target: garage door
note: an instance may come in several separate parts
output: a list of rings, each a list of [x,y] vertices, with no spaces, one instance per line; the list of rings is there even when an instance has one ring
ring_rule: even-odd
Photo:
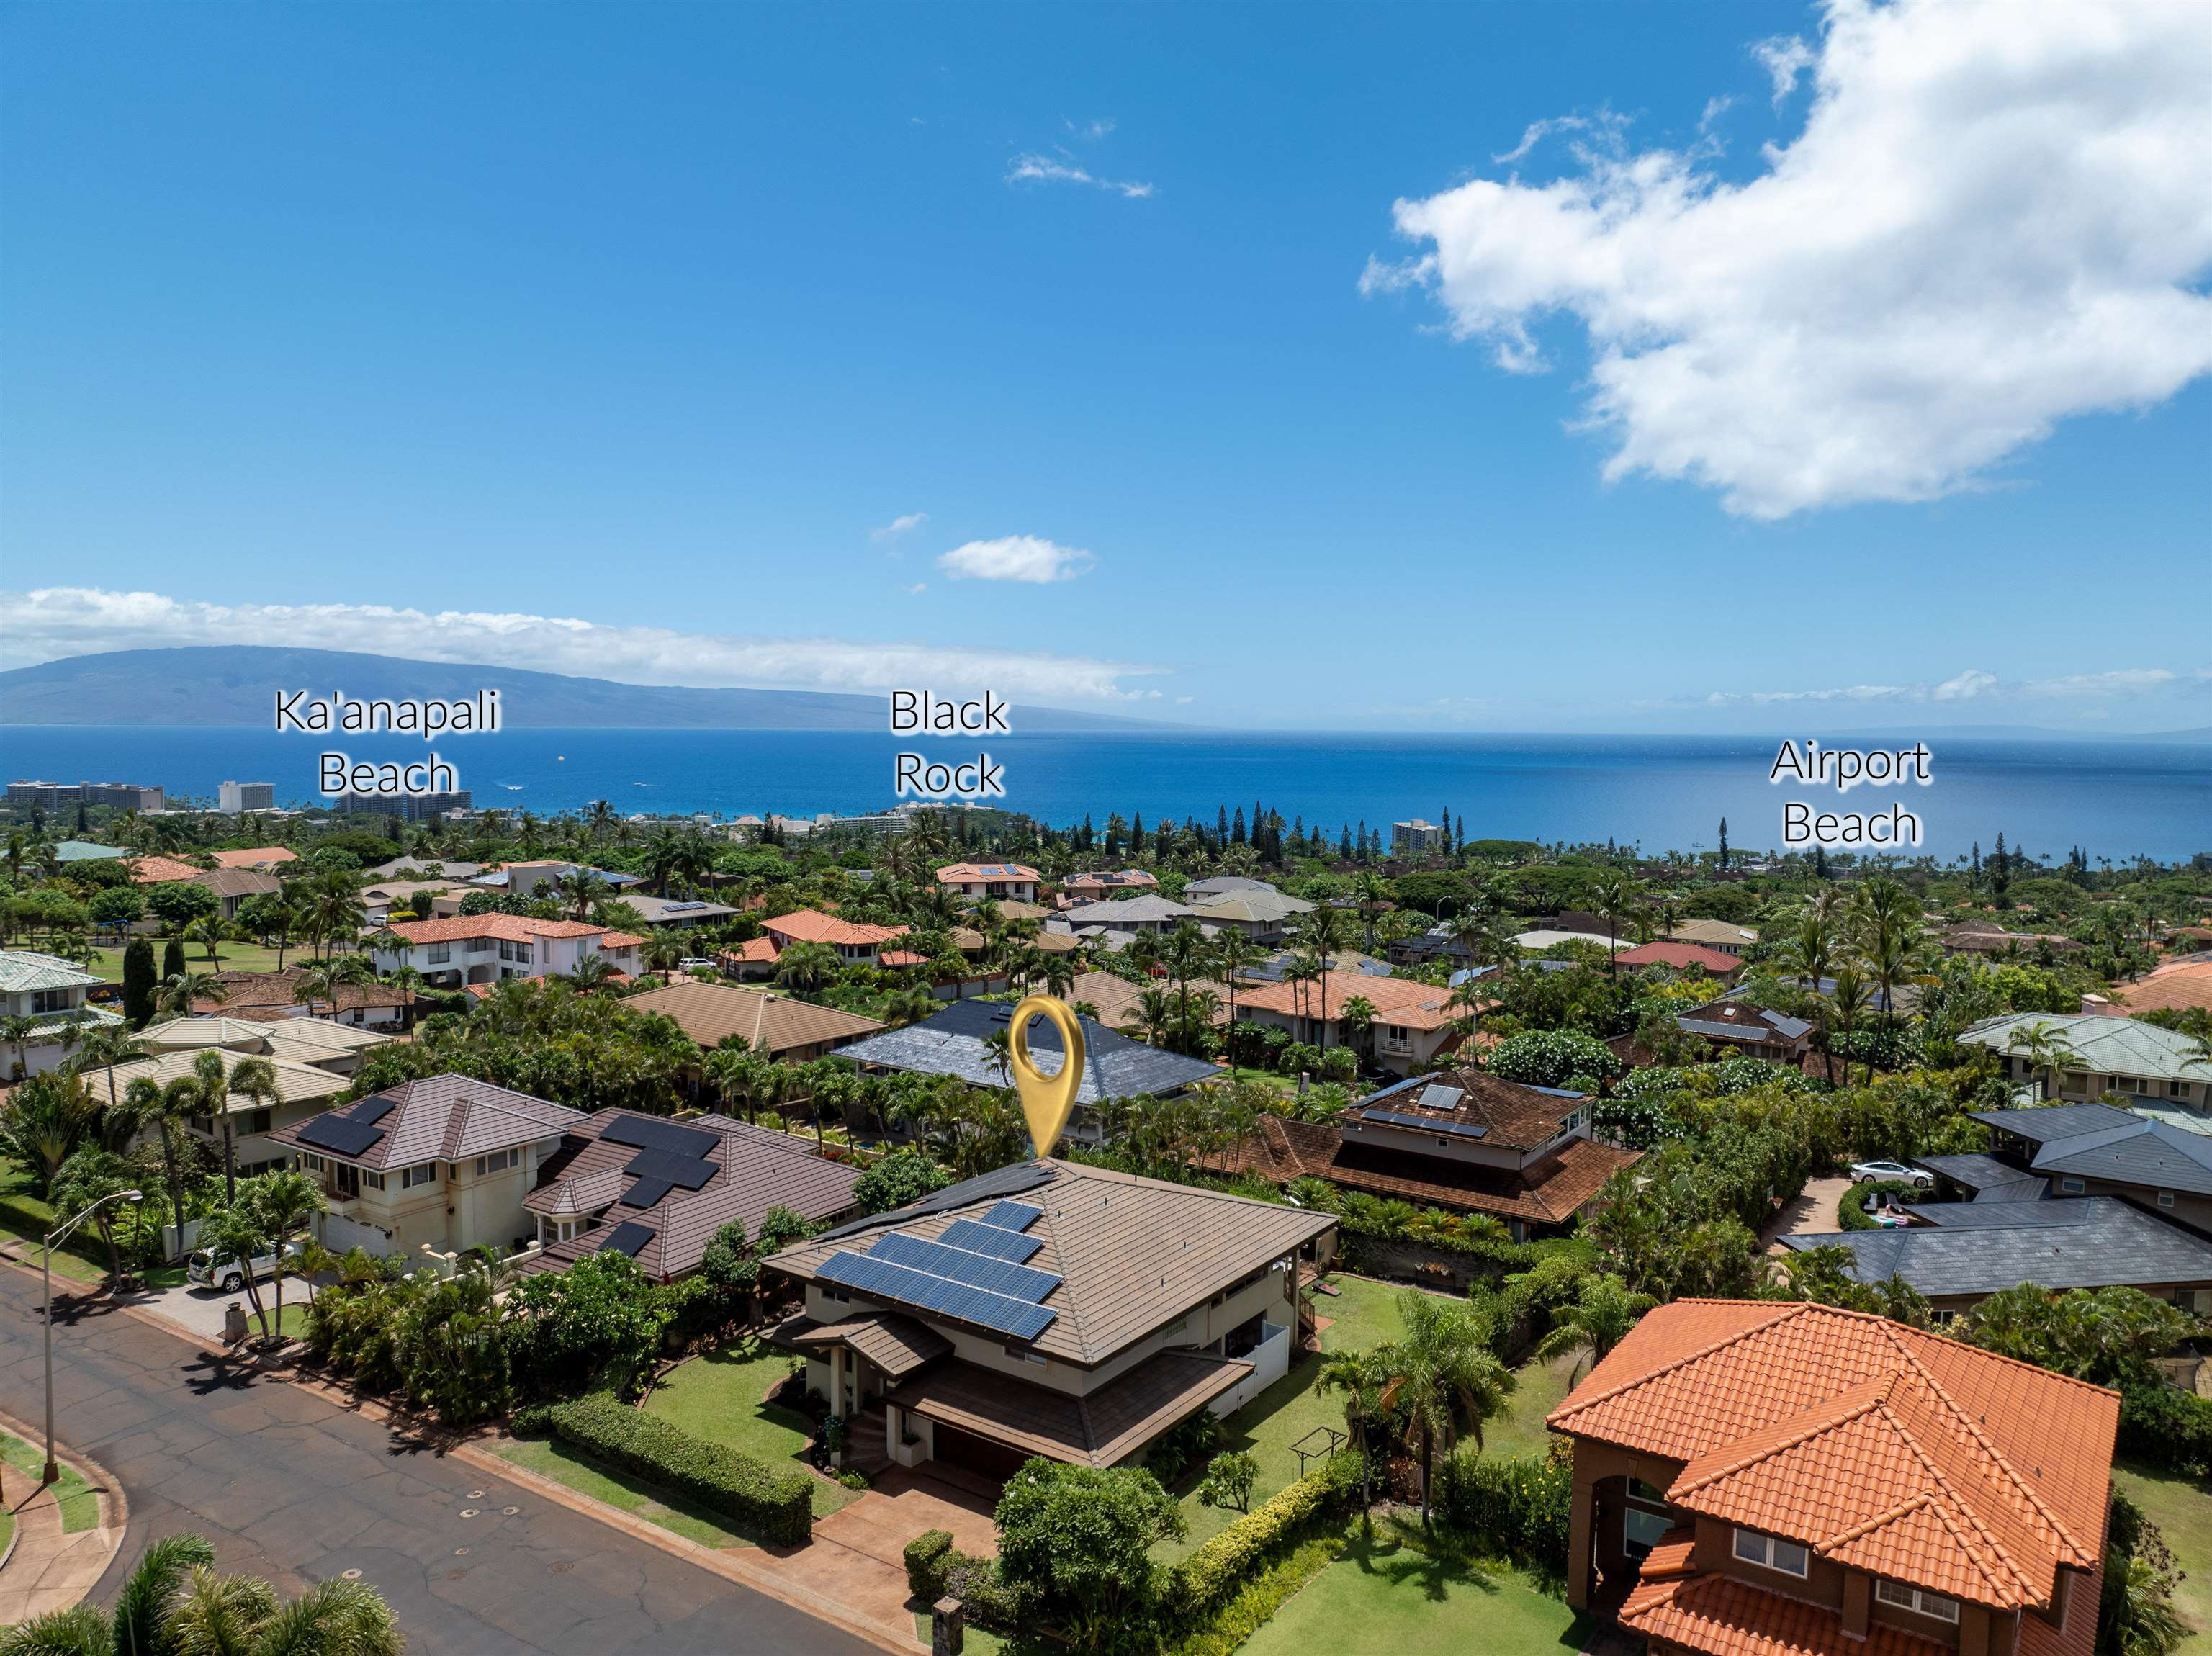
[[[933,1423],[934,1458],[952,1463],[988,1477],[1002,1480],[1018,1470],[1029,1457],[1023,1453],[967,1431],[942,1423]]]

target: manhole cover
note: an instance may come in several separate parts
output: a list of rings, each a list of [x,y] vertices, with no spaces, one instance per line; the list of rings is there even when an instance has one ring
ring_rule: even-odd
[[[548,1574],[565,1574],[572,1570],[574,1567],[573,1561],[556,1561],[548,1566]]]
[[[361,1579],[363,1572],[356,1568],[345,1570],[341,1573],[341,1579],[350,1581]]]
[[[464,1556],[469,1553],[470,1550],[466,1545],[454,1549],[455,1556]]]
[[[480,1508],[470,1508],[461,1509],[459,1515],[464,1519],[472,1519],[480,1514]]]
[[[520,1511],[519,1506],[509,1505],[501,1509],[503,1515],[517,1515]]]
[[[483,1499],[488,1492],[482,1489],[469,1490],[468,1496],[471,1499]]]

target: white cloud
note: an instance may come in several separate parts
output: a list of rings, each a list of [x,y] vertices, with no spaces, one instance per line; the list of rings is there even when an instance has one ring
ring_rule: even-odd
[[[940,555],[938,565],[953,578],[1043,584],[1074,579],[1091,567],[1094,561],[1089,551],[1061,546],[1045,538],[1030,536],[1012,536],[988,540],[970,541]]]
[[[1487,342],[1504,369],[1533,373],[1546,366],[1535,329],[1556,315],[1580,324],[1592,350],[1587,423],[1613,440],[1607,477],[1640,473],[1719,488],[1728,511],[1765,519],[1856,500],[1923,501],[1968,486],[2071,415],[2150,406],[2212,367],[2212,300],[2196,288],[2212,260],[2212,193],[2204,189],[2203,155],[2212,152],[2212,37],[2200,9],[2184,5],[1978,5],[1832,0],[1813,65],[1816,92],[1802,131],[1741,183],[1718,176],[1705,148],[1632,149],[1619,124],[1594,117],[1565,177],[1539,184],[1480,179],[1394,208],[1396,228],[1425,251],[1394,266],[1369,262],[1363,292],[1418,283],[1434,291],[1458,337]],[[1781,89],[1802,69],[1785,41],[1753,47]],[[1510,158],[1523,156],[1542,131],[1533,126]]]
[[[1154,185],[1149,182],[1115,179],[1097,176],[1072,161],[1032,151],[1016,155],[1008,162],[1007,183],[1068,183],[1095,187],[1133,199],[1149,198],[1154,192]]]
[[[904,590],[910,595],[919,596],[927,591],[927,583],[917,582],[907,585]]]
[[[1757,42],[1750,50],[1753,58],[1769,74],[1772,87],[1772,103],[1778,110],[1794,91],[1800,76],[1816,63],[1815,54],[1807,42],[1798,36],[1780,36]]]
[[[1110,136],[1116,127],[1116,122],[1112,117],[1099,118],[1079,124],[1071,119],[1063,121],[1066,129],[1079,139],[1095,142]]]
[[[680,632],[659,628],[603,626],[579,619],[510,613],[429,612],[378,604],[225,605],[178,599],[155,593],[61,587],[0,594],[9,622],[4,640],[9,665],[21,666],[73,654],[137,648],[255,644],[357,652],[442,662],[498,665],[643,683],[703,687],[757,686],[860,692],[921,683],[951,688],[989,688],[1031,698],[1127,701],[1154,694],[1124,687],[1122,679],[1164,674],[1163,667],[1036,652],[829,638],[775,639]]]
[[[2212,684],[2212,667],[2183,670],[2158,668],[2132,668],[2038,680],[2008,681],[1984,670],[1966,669],[1936,684],[1871,684],[1804,690],[1736,692],[1713,691],[1699,704],[1709,707],[1800,703],[1866,702],[1943,703],[1973,701],[2008,701],[2100,699],[2147,696],[2166,693],[2188,694]]]
[[[926,522],[927,519],[927,513],[916,512],[899,515],[886,525],[870,531],[870,539],[878,543],[890,543],[898,540]]]

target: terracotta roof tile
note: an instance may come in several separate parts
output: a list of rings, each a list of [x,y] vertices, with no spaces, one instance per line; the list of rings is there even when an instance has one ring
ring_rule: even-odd
[[[609,927],[573,920],[549,920],[489,912],[483,914],[390,923],[390,930],[412,945],[485,937],[516,942],[527,942],[538,939],[595,937],[608,933]]]
[[[1620,1611],[1620,1623],[1652,1640],[1719,1656],[1955,1656],[1950,1647],[1881,1622],[1872,1622],[1863,1640],[1845,1635],[1838,1611],[1764,1590],[1728,1576],[1692,1574],[1642,1583],[1631,1593]]]
[[[127,859],[132,882],[140,884],[192,880],[205,871],[196,865],[159,855],[142,855]]]
[[[857,923],[813,910],[798,910],[763,922],[767,931],[786,939],[853,947],[877,945],[907,934],[909,928]]]

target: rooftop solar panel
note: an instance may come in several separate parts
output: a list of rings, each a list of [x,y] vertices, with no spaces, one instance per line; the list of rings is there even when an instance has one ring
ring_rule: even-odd
[[[1062,1278],[1048,1271],[895,1232],[880,1238],[866,1257],[911,1267],[972,1287],[1032,1302],[1041,1302],[1060,1283]]]
[[[1419,1103],[1422,1108],[1450,1112],[1457,1107],[1465,1095],[1460,1088],[1443,1083],[1433,1083],[1423,1089],[1419,1096]]]
[[[826,1259],[817,1273],[823,1279],[849,1286],[872,1296],[933,1310],[954,1319],[1021,1339],[1033,1339],[1056,1319],[1056,1311],[867,1256],[840,1252]]]
[[[1058,1176],[1053,1163],[1032,1161],[1015,1163],[956,1184],[909,1205],[850,1222],[820,1234],[816,1241],[834,1240],[974,1204],[990,1198],[1035,1189]]]
[[[1018,1265],[1038,1253],[1043,1245],[1038,1239],[1011,1230],[982,1224],[963,1217],[949,1226],[939,1240],[950,1246],[1009,1260]]]
[[[716,1163],[650,1147],[641,1150],[623,1167],[623,1172],[635,1177],[660,1180],[688,1190],[697,1190],[708,1183],[718,1169]]]
[[[617,1227],[601,1245],[601,1251],[618,1252],[634,1259],[642,1248],[657,1233],[650,1227],[634,1222],[625,1222]]]
[[[374,1124],[380,1121],[397,1106],[392,1099],[380,1095],[373,1095],[360,1101],[348,1114],[348,1119],[365,1124]]]
[[[311,1119],[298,1131],[301,1140],[342,1156],[356,1157],[379,1142],[385,1136],[383,1129],[327,1113]]]
[[[721,1143],[717,1134],[658,1119],[626,1114],[618,1116],[600,1131],[601,1139],[638,1148],[659,1149],[678,1156],[702,1160]]]
[[[1024,1231],[1042,1215],[1042,1209],[1030,1204],[1011,1200],[1000,1200],[979,1217],[981,1223],[1018,1232]]]
[[[1489,1127],[1451,1120],[1414,1116],[1378,1108],[1369,1108],[1361,1113],[1362,1119],[1417,1129],[1421,1131],[1472,1138],[1486,1137]]]
[[[620,1199],[621,1204],[642,1210],[653,1207],[668,1195],[672,1187],[669,1181],[661,1178],[639,1179]]]

